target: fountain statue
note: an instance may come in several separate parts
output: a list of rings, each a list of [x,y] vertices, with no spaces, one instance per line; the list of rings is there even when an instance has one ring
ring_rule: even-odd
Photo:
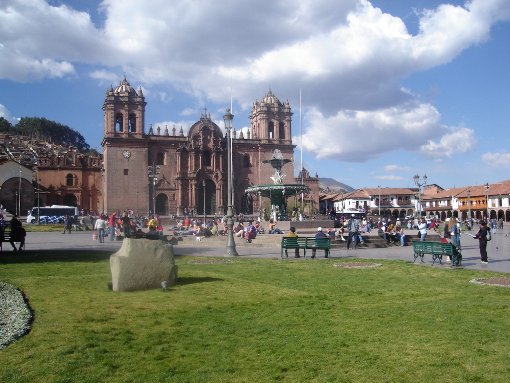
[[[289,159],[284,159],[280,149],[274,149],[271,160],[264,160],[263,163],[269,163],[274,170],[274,174],[270,177],[274,184],[267,184],[257,185],[250,187],[245,190],[245,193],[261,197],[269,198],[271,206],[271,217],[275,220],[288,220],[287,209],[287,198],[304,192],[308,192],[309,190],[308,186],[301,184],[286,184],[282,182],[285,176],[282,172],[282,167],[287,163],[292,161]]]

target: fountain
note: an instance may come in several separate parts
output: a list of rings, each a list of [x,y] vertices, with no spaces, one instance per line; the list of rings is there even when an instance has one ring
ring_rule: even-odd
[[[264,160],[263,163],[269,163],[274,170],[274,174],[270,177],[274,184],[255,185],[246,189],[245,193],[256,196],[269,198],[271,205],[271,217],[275,220],[288,220],[287,211],[287,198],[304,192],[308,192],[309,190],[308,186],[301,184],[284,184],[282,180],[286,177],[282,172],[282,167],[287,163],[292,161],[288,159],[284,159],[280,149],[274,149],[271,160]]]

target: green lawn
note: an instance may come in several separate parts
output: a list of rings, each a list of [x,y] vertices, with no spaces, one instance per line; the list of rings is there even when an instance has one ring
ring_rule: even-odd
[[[177,259],[179,270],[178,285],[166,291],[158,290],[124,293],[108,291],[107,285],[111,278],[107,254],[79,254],[72,256],[64,253],[33,255],[27,254],[17,261],[4,253],[0,258],[0,280],[16,285],[26,293],[35,314],[32,332],[0,352],[0,382],[368,382],[508,382],[510,374],[510,289],[469,283],[470,279],[497,275],[492,273],[430,267],[396,261],[381,262],[381,267],[359,269],[334,267],[345,260],[310,261],[182,257]]]

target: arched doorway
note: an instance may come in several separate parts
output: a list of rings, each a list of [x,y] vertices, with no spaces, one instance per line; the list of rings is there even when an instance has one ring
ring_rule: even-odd
[[[12,214],[23,215],[27,214],[27,211],[33,207],[34,193],[34,188],[31,182],[24,178],[14,177],[4,182],[0,189],[0,202],[7,211]]]
[[[63,204],[66,206],[77,206],[77,199],[75,195],[73,194],[66,194],[63,199]]]
[[[156,196],[156,205],[155,210],[156,208],[156,214],[165,216],[168,215],[168,198],[166,194],[161,193]]]
[[[197,194],[196,198],[197,202],[197,212],[202,215],[207,214],[214,214],[216,210],[216,184],[211,180],[207,179],[205,182],[205,191],[204,188],[204,183],[201,181],[197,189]],[[205,212],[204,209],[204,202],[205,204]]]

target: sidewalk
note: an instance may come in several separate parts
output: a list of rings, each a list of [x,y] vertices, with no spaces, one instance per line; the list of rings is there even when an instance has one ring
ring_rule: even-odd
[[[72,234],[29,232],[26,239],[26,251],[48,250],[91,251],[116,251],[121,247],[122,241],[111,241],[106,237],[104,245],[92,239],[92,231],[85,232],[73,232]],[[481,265],[477,240],[465,235],[461,239],[463,259],[462,264],[465,269],[487,270],[501,272],[510,273],[510,231],[508,228],[493,235],[493,239],[488,245],[489,265]],[[412,246],[394,246],[385,248],[361,248],[348,250],[344,247],[338,248],[332,248],[330,258],[335,259],[353,258],[403,260],[409,262],[413,262],[413,253]],[[226,250],[226,237],[219,237],[207,239],[197,242],[191,237],[187,237],[174,247],[174,253],[179,256],[191,255],[198,256],[225,256]],[[279,241],[276,237],[261,236],[253,244],[248,244],[240,238],[236,238],[236,248],[240,257],[250,257],[274,259],[280,259],[280,252]],[[320,261],[324,259],[323,251],[319,250],[315,260],[310,259],[307,251],[307,259],[299,258],[300,259],[288,258],[293,260],[314,261]],[[432,260],[430,255],[425,255],[423,264],[432,266]],[[432,267],[449,267],[449,263],[444,260],[442,265],[437,264]],[[4,252],[11,252],[10,244],[4,243]],[[416,262],[422,264],[418,258]]]

